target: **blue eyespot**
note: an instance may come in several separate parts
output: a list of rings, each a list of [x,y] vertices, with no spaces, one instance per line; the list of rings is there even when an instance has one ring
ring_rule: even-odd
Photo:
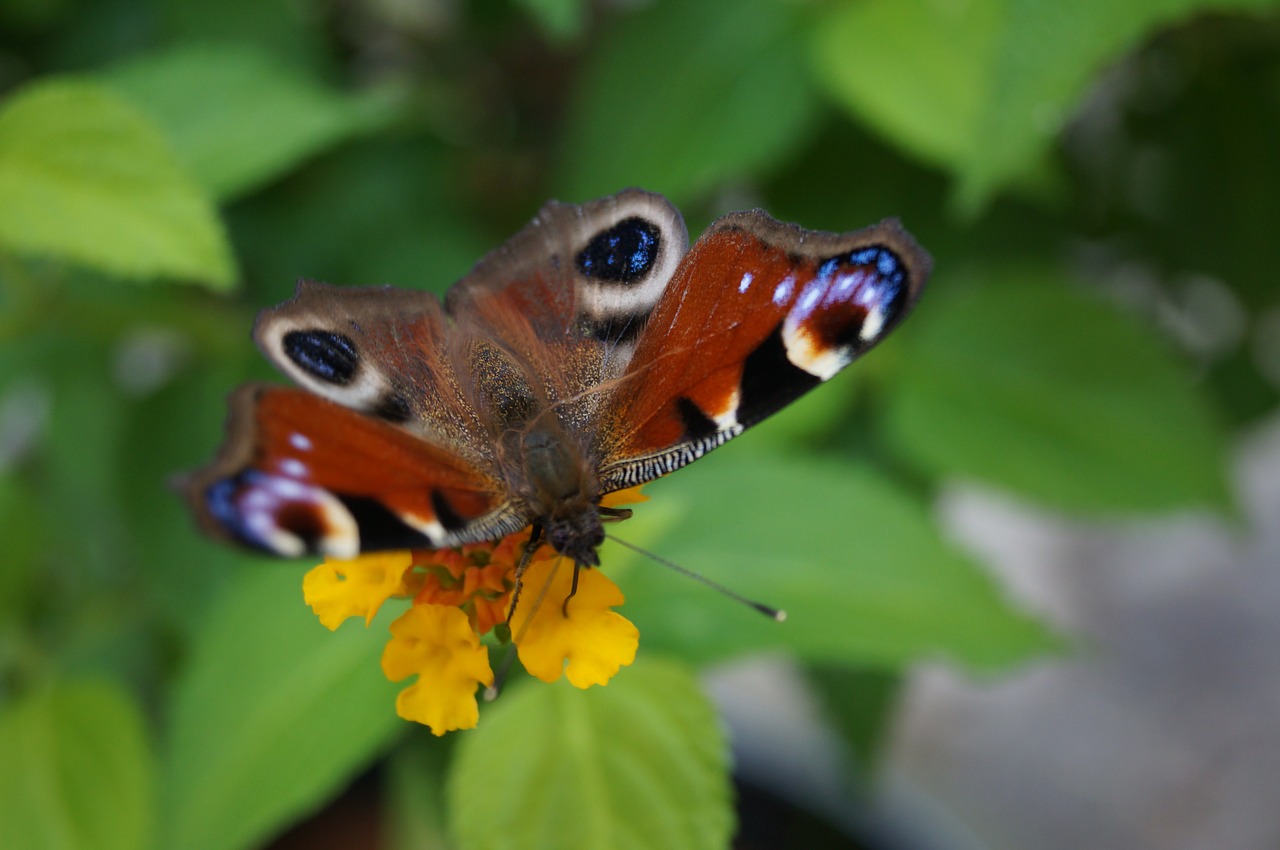
[[[658,226],[637,216],[623,220],[609,229],[596,234],[577,255],[576,264],[580,273],[589,278],[606,282],[630,284],[647,275],[657,260],[660,247],[660,236]]]
[[[320,330],[292,331],[284,335],[282,342],[283,351],[294,364],[317,379],[333,384],[346,385],[352,381],[359,365],[359,355],[354,342],[343,334]]]

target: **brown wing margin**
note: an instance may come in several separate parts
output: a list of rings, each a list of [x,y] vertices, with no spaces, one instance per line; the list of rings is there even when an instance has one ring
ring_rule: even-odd
[[[827,379],[878,343],[905,317],[920,294],[931,269],[931,259],[894,219],[847,235],[817,232],[778,222],[759,210],[728,215],[716,221],[686,255],[642,336],[600,436],[602,490],[606,492],[656,478],[719,446]]]
[[[529,520],[518,507],[505,502],[500,483],[446,450],[374,418],[298,389],[252,384],[240,388],[231,396],[228,436],[216,460],[184,481],[187,498],[202,527],[216,536],[287,557],[311,553],[350,558],[361,552],[405,548],[435,548],[502,536],[526,526]]]

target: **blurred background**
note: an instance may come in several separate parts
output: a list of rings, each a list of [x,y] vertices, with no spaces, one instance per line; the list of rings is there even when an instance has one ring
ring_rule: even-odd
[[[1044,4],[1005,0],[483,0],[8,0],[0,5],[0,843],[13,848],[505,847],[1276,848],[1280,843],[1280,416],[1280,4],[1258,0],[1141,0]],[[473,731],[438,739],[398,719],[378,663],[388,618],[328,634],[300,601],[304,564],[270,563],[199,538],[170,484],[220,443],[226,393],[245,379],[276,379],[248,338],[255,311],[288,298],[298,278],[443,291],[552,198],[578,203],[631,186],[662,192],[680,206],[694,238],[718,214],[756,206],[812,229],[849,230],[895,216],[934,254],[935,274],[913,317],[866,360],[735,443],[650,488],[627,538],[791,613],[780,627],[618,549],[604,554],[641,634],[641,659],[606,688],[584,692],[516,680]]]

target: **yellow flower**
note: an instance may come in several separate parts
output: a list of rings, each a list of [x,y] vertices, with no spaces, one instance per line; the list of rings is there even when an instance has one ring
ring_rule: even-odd
[[[596,569],[580,568],[577,593],[565,604],[572,586],[573,565],[563,558],[532,562],[524,575],[525,593],[511,617],[510,627],[520,660],[528,672],[546,682],[556,681],[563,673],[574,686],[581,688],[606,684],[619,668],[633,663],[640,633],[632,623],[610,609],[624,602],[624,596],[614,583]]]
[[[407,594],[405,576],[411,565],[410,553],[405,551],[365,554],[352,560],[326,559],[324,563],[308,572],[303,581],[304,600],[314,611],[324,626],[334,631],[348,617],[363,616],[367,626],[386,600],[392,596]]]
[[[478,708],[475,697],[477,684],[492,685],[493,677],[486,649],[482,646],[465,613],[458,608],[431,604],[414,605],[391,625],[392,638],[383,652],[382,667],[385,675],[392,681],[399,681],[413,674],[418,674],[418,681],[398,694],[396,705],[398,716],[429,726],[433,734],[438,736],[455,729],[473,728],[478,723]]]
[[[514,583],[513,569],[522,547],[508,542],[517,537],[521,545],[529,537],[526,531],[505,538],[497,543],[470,544],[457,550],[415,552],[415,563],[424,568],[422,585],[415,598],[415,605],[424,603],[457,606],[467,614],[475,631],[481,636],[506,619],[506,613]]]
[[[634,504],[648,501],[649,497],[641,492],[641,486],[636,486],[612,492],[601,497],[600,503],[602,507],[613,508],[626,504]]]
[[[412,597],[411,607],[391,625],[392,636],[381,659],[384,673],[394,682],[416,674],[419,680],[399,693],[396,705],[399,716],[428,725],[434,734],[475,726],[478,721],[475,687],[494,683],[486,648],[479,639],[507,620],[510,630],[498,630],[499,640],[514,639],[521,662],[532,675],[549,682],[564,676],[578,688],[607,683],[620,668],[633,662],[638,644],[638,629],[610,608],[623,603],[621,590],[596,569],[580,568],[577,593],[569,600],[574,564],[544,544],[533,554],[522,577],[522,594],[514,613],[510,610],[515,583],[515,569],[530,538],[530,528],[496,541],[440,550],[418,550],[368,554],[349,561],[329,559],[309,572],[303,581],[304,598],[327,628],[335,629],[350,616],[362,616],[368,624],[388,597]],[[603,497],[604,508],[645,499],[636,487]]]

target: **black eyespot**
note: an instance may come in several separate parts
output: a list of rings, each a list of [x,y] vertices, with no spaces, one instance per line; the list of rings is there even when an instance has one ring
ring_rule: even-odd
[[[286,355],[300,368],[317,378],[332,384],[345,385],[352,381],[359,365],[359,354],[353,341],[347,336],[329,331],[290,331],[283,337],[283,348]]]
[[[580,274],[601,281],[630,284],[645,276],[656,262],[660,246],[660,236],[658,226],[637,216],[623,220],[610,228],[595,235],[575,259]]]

